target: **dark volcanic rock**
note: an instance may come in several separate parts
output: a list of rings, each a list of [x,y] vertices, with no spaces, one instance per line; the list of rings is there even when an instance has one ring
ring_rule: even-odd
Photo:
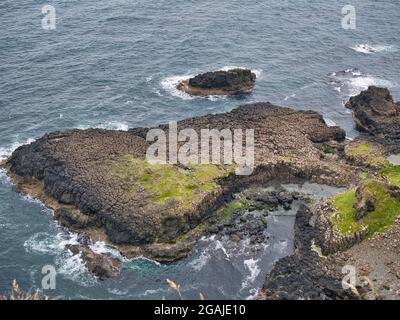
[[[383,137],[383,142],[389,145],[395,149],[400,151],[400,109],[399,105],[395,103],[388,89],[371,86],[367,90],[362,92],[358,95],[350,98],[349,102],[345,106],[353,111],[356,124],[358,130],[368,133],[377,137]]]
[[[302,205],[298,210],[295,223],[295,253],[278,261],[271,272],[267,277],[259,297],[261,299],[282,299],[286,300],[311,299],[355,299],[350,290],[343,290],[341,284],[341,280],[343,276],[340,272],[336,261],[320,258],[316,252],[311,250],[312,243],[315,236],[315,229],[309,223],[312,215],[310,211],[306,206]]]
[[[116,276],[118,272],[120,264],[119,260],[114,258],[109,258],[104,255],[96,253],[91,250],[87,247],[79,245],[69,245],[68,248],[74,256],[75,255],[80,254],[82,259],[85,263],[88,270],[95,275],[101,280],[104,280]]]
[[[212,211],[221,203],[220,199],[241,188],[278,178],[282,183],[306,180],[334,185],[346,185],[353,176],[349,170],[333,161],[322,159],[317,143],[333,140],[343,141],[345,132],[337,127],[328,127],[319,113],[308,111],[299,111],[278,107],[268,103],[258,103],[240,107],[226,114],[208,115],[178,122],[178,130],[191,128],[200,133],[200,129],[254,129],[255,143],[255,170],[251,176],[237,176],[233,174],[215,179],[216,187],[212,190],[193,189],[193,198],[189,205],[184,206],[179,198],[171,195],[162,202],[154,200],[160,195],[142,183],[142,175],[138,167],[144,159],[149,144],[145,139],[148,128],[133,129],[126,132],[95,129],[50,133],[30,144],[18,148],[7,161],[6,166],[20,191],[30,193],[52,208],[57,209],[56,216],[66,225],[81,232],[97,230],[113,244],[124,245],[121,250],[131,256],[144,254],[152,258],[165,259],[183,255],[189,251],[186,245],[169,244],[207,219]],[[150,180],[157,184],[158,174],[150,172]],[[179,166],[179,172],[187,172],[188,176],[192,172]],[[145,252],[135,248],[129,248],[125,245],[140,246]],[[165,130],[168,137],[168,126],[158,127]],[[169,243],[165,250],[161,247],[162,243]]]
[[[209,72],[198,75],[188,80],[181,82],[177,87],[178,89],[186,92],[192,95],[233,95],[249,91],[254,87],[256,79],[256,75],[249,70],[245,69],[233,69],[226,71],[221,71]]]

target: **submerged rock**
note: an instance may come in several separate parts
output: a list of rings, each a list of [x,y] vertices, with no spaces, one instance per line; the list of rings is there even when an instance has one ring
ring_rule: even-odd
[[[247,69],[241,69],[237,68],[226,71],[221,71],[209,72],[195,76],[178,84],[177,88],[191,95],[199,96],[216,95],[234,95],[250,91],[254,87],[256,79],[256,75]]]

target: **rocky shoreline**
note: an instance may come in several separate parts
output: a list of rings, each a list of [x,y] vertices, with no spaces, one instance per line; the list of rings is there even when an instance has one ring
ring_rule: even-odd
[[[354,249],[376,233],[387,231],[395,221],[400,194],[398,167],[389,164],[385,158],[388,154],[400,151],[397,132],[399,105],[394,103],[387,89],[371,87],[358,96],[351,98],[347,106],[353,110],[357,126],[364,131],[355,141],[345,141],[345,131],[337,127],[328,127],[319,113],[308,111],[301,111],[275,106],[269,103],[258,103],[239,107],[228,113],[191,118],[178,122],[178,129],[191,128],[197,132],[206,127],[219,130],[228,128],[255,129],[255,170],[250,176],[236,176],[233,167],[224,165],[188,166],[167,165],[163,166],[150,165],[144,160],[149,144],[145,138],[151,128],[136,128],[126,132],[94,129],[50,133],[30,144],[18,148],[3,165],[19,191],[30,194],[55,211],[55,218],[64,226],[94,241],[99,240],[112,244],[124,255],[130,258],[142,255],[163,262],[176,260],[189,254],[196,240],[204,234],[225,234],[238,241],[244,237],[250,237],[254,245],[265,240],[259,232],[266,228],[264,217],[249,215],[245,217],[235,214],[234,206],[272,207],[279,205],[289,209],[293,200],[293,194],[268,194],[258,198],[252,194],[241,200],[233,199],[232,195],[252,187],[266,186],[277,180],[280,184],[310,182],[348,188],[347,192],[326,200],[316,208],[301,206],[296,217],[295,236],[295,254],[279,261],[269,275],[260,294],[260,298],[277,299],[343,299],[362,297],[362,294],[342,290],[340,268],[344,260],[341,252]],[[75,254],[81,252],[92,272],[103,278],[116,275],[119,263],[93,255],[84,247],[69,248]],[[161,129],[168,134],[169,126],[161,125],[156,129]],[[391,212],[386,218],[383,212]]]

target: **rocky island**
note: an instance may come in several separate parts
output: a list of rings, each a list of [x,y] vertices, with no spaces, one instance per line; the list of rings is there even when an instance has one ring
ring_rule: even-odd
[[[295,183],[314,182],[327,185],[345,187],[347,191],[325,200],[314,208],[304,205],[298,211],[295,230],[295,254],[279,261],[267,278],[259,298],[283,298],[338,299],[363,297],[374,293],[369,282],[347,291],[341,287],[341,268],[345,262],[353,260],[362,261],[370,252],[364,248],[356,249],[367,241],[385,242],[375,237],[399,224],[397,218],[400,214],[400,168],[386,160],[388,154],[400,151],[396,130],[398,123],[398,104],[394,103],[387,89],[371,87],[366,91],[351,99],[347,106],[354,111],[355,121],[364,132],[354,141],[346,141],[344,129],[327,126],[322,116],[312,111],[298,111],[265,103],[259,103],[242,106],[228,113],[191,118],[178,122],[178,129],[191,128],[198,132],[204,128],[222,129],[229,128],[254,129],[255,170],[250,176],[237,176],[232,165],[161,165],[147,163],[145,156],[150,143],[146,141],[146,134],[152,128],[135,128],[125,132],[98,129],[78,130],[50,133],[30,144],[19,147],[3,165],[19,191],[30,194],[55,210],[55,216],[61,224],[91,239],[102,240],[112,244],[127,258],[141,255],[160,261],[172,261],[187,255],[198,237],[206,233],[214,233],[233,224],[219,224],[237,214],[228,209],[257,205],[263,206],[288,205],[293,195],[269,195],[244,201],[232,199],[232,194],[253,187],[268,185],[274,181],[281,183]],[[392,240],[396,246],[387,248],[392,264],[383,271],[390,275],[399,259],[399,234],[395,233]],[[100,273],[113,275],[114,262],[107,268]],[[393,287],[381,295],[394,296]],[[380,269],[371,271],[388,278]],[[168,125],[159,125],[159,129],[168,131]],[[263,228],[263,220],[259,219],[257,228]],[[392,286],[400,285],[398,279]],[[74,251],[84,250],[74,247]]]
[[[252,70],[236,68],[225,71],[208,72],[183,81],[177,85],[177,89],[194,96],[226,95],[235,95],[248,92],[252,90],[255,84],[256,78],[256,74],[251,71]]]

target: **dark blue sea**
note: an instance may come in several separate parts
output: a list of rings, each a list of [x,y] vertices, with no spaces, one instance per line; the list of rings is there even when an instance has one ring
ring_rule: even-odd
[[[242,104],[263,101],[299,109],[311,109],[321,113],[329,125],[339,125],[345,129],[350,140],[356,135],[351,113],[343,107],[349,97],[372,85],[388,87],[396,100],[400,100],[400,2],[396,0],[351,0],[356,10],[356,29],[342,29],[342,7],[350,1],[292,0],[281,1],[197,0],[39,0],[0,0],[0,159],[4,159],[18,146],[52,131],[92,127],[126,130],[131,127],[154,125],[197,115],[226,112]],[[57,289],[44,291],[52,298],[159,299],[177,299],[164,280],[168,278],[180,283],[185,298],[197,298],[200,291],[208,298],[246,299],[254,297],[276,260],[291,253],[293,245],[293,216],[271,216],[268,231],[271,237],[261,256],[254,256],[244,242],[242,247],[230,247],[228,243],[208,238],[201,240],[192,255],[175,263],[161,265],[143,258],[124,261],[121,276],[102,282],[89,275],[79,257],[72,257],[65,246],[76,241],[77,236],[62,229],[54,222],[51,211],[33,199],[16,193],[4,172],[0,172],[0,293],[9,290],[12,280],[16,278],[23,289],[41,288],[42,266],[51,264],[57,269]],[[192,98],[175,90],[177,81],[202,72],[233,67],[249,67],[258,75],[257,84],[252,94],[236,98]],[[52,5],[56,11],[56,30],[42,29],[43,5]],[[118,253],[102,243],[94,243],[94,250]]]

